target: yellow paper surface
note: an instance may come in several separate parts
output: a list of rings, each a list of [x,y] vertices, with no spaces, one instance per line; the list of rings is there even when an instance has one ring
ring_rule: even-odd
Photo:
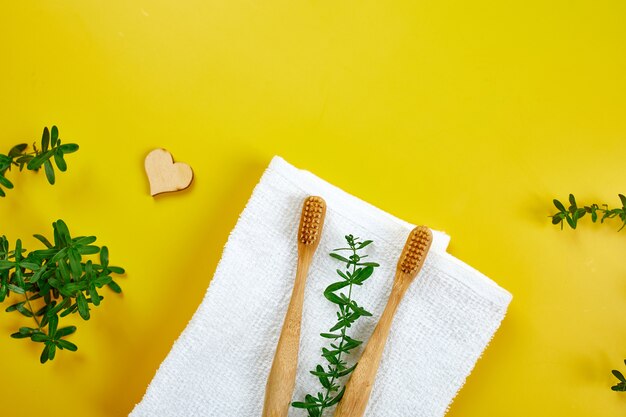
[[[75,235],[94,234],[110,248],[112,262],[128,269],[121,297],[109,292],[89,323],[75,317],[65,321],[80,327],[71,340],[79,345],[78,353],[60,352],[52,364],[38,364],[39,346],[7,336],[30,321],[15,314],[0,313],[0,386],[4,395],[1,416],[124,416],[138,402],[157,368],[201,301],[227,238],[266,164],[275,153],[403,219],[447,231],[452,237],[450,252],[487,274],[515,295],[506,320],[450,409],[449,417],[622,416],[626,407],[626,395],[610,392],[612,368],[626,369],[626,267],[624,263],[626,232],[617,233],[617,222],[597,227],[584,218],[578,231],[560,231],[550,224],[551,200],[575,192],[581,201],[618,204],[617,193],[625,193],[626,97],[626,4],[622,0],[497,2],[483,1],[188,1],[33,1],[5,2],[2,7],[0,85],[0,149],[5,152],[15,143],[39,140],[43,126],[57,124],[63,141],[80,143],[80,152],[67,156],[68,172],[58,175],[55,187],[49,186],[43,173],[8,174],[16,186],[0,204],[0,231],[13,241],[21,236],[29,250],[39,247],[32,233],[51,235],[51,222],[62,217]],[[143,157],[155,147],[164,147],[195,169],[196,179],[188,191],[151,198],[143,168]]]

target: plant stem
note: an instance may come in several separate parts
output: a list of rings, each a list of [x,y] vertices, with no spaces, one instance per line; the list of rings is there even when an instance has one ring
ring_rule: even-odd
[[[339,345],[339,349],[341,350],[344,344],[346,335],[346,327],[341,329],[342,338]],[[327,388],[326,393],[324,397],[324,404],[328,401],[331,393],[330,388]],[[351,296],[353,285],[354,284],[350,283],[348,291],[348,304],[351,300]],[[330,381],[329,387],[332,387],[335,381],[337,377],[333,376]],[[352,275],[354,276],[357,266],[355,261],[353,265]],[[353,256],[357,254],[355,246],[351,245],[351,249],[353,253]],[[326,408],[323,404],[320,409],[320,416],[324,415],[323,414],[323,410]],[[340,362],[343,351],[339,351],[338,357],[337,357]]]
[[[41,331],[42,327],[40,322],[37,317],[35,313],[36,313],[33,309],[26,291],[25,290],[24,295],[30,311],[32,312],[33,316],[34,319],[38,326],[38,330]]]

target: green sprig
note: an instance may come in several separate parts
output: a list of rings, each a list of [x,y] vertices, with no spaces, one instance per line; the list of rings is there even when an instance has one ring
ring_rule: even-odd
[[[21,172],[25,166],[27,170],[37,171],[43,166],[47,179],[50,184],[54,184],[56,179],[54,164],[61,173],[67,171],[67,164],[65,160],[65,155],[76,152],[80,147],[76,144],[72,143],[64,144],[59,137],[59,132],[57,126],[52,126],[50,131],[46,126],[43,131],[40,149],[33,143],[33,151],[27,152],[28,144],[22,143],[14,146],[7,155],[0,154],[0,197],[4,197],[6,194],[2,188],[11,189],[15,186],[6,176],[6,172],[11,170],[14,166],[18,167]]]
[[[108,248],[94,245],[96,236],[71,237],[68,227],[61,219],[53,223],[54,244],[41,235],[33,235],[47,248],[33,251],[27,254],[20,239],[16,240],[15,248],[11,251],[6,236],[0,236],[0,303],[13,293],[24,298],[6,308],[7,312],[15,311],[35,321],[35,327],[22,327],[10,336],[17,339],[29,338],[33,342],[45,344],[40,359],[41,363],[54,359],[57,350],[77,351],[77,345],[64,339],[76,331],[76,326],[59,327],[59,319],[76,312],[84,320],[90,320],[90,305],[98,306],[104,297],[97,291],[106,286],[116,293],[121,293],[121,288],[112,278],[111,274],[123,274],[125,269],[110,265]],[[85,258],[89,256],[97,257],[98,262]]]
[[[607,204],[599,205],[595,203],[587,206],[579,207],[573,194],[569,194],[569,207],[566,209],[564,204],[554,198],[553,203],[558,210],[558,212],[550,216],[553,224],[560,224],[561,230],[566,222],[572,229],[576,229],[579,219],[583,218],[586,214],[590,214],[591,219],[595,224],[599,219],[601,224],[607,219],[611,219],[616,217],[620,219],[622,224],[619,230],[622,230],[626,225],[626,195],[618,194],[623,207],[609,209]]]
[[[371,240],[360,241],[351,235],[344,236],[349,247],[334,249],[330,256],[339,261],[345,263],[345,270],[337,269],[337,273],[341,279],[327,287],[324,292],[324,297],[338,307],[337,322],[325,333],[319,334],[322,338],[332,340],[327,347],[322,347],[322,357],[328,362],[326,367],[319,363],[310,373],[318,378],[323,389],[315,395],[307,394],[303,401],[293,402],[293,407],[307,410],[309,417],[321,417],[325,410],[337,404],[342,398],[345,388],[341,386],[340,379],[348,375],[355,369],[356,364],[350,367],[344,356],[363,343],[349,336],[346,331],[361,317],[373,315],[355,302],[352,297],[353,287],[362,285],[373,273],[378,264],[374,262],[362,262],[368,255],[361,255],[359,251],[371,244]],[[348,255],[344,256],[337,252],[348,251]]]

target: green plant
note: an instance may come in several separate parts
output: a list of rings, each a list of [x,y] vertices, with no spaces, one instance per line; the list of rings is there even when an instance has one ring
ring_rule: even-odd
[[[613,370],[612,372],[614,376],[618,379],[618,383],[610,388],[614,391],[626,391],[626,379],[621,372],[617,371],[618,370]],[[626,364],[626,360],[624,360],[625,365]]]
[[[338,307],[336,324],[331,327],[328,333],[320,333],[322,338],[333,340],[328,347],[322,347],[322,356],[328,363],[325,369],[320,363],[310,373],[317,377],[323,389],[315,395],[307,394],[302,402],[292,402],[294,408],[306,409],[310,417],[321,417],[326,409],[338,403],[342,398],[345,388],[341,386],[339,380],[349,374],[355,369],[356,365],[349,367],[343,355],[348,355],[351,350],[359,346],[362,342],[348,336],[347,331],[361,316],[372,316],[369,312],[357,304],[352,298],[353,286],[360,286],[371,276],[378,264],[373,262],[361,262],[368,255],[362,255],[358,252],[371,244],[371,240],[360,241],[351,235],[344,236],[349,247],[335,249],[329,255],[345,264],[345,271],[337,269],[337,273],[341,279],[329,285],[324,291],[324,295],[327,299]],[[350,254],[344,257],[340,253],[347,250]],[[348,292],[339,292],[341,289]]]
[[[572,229],[576,229],[578,220],[585,216],[588,212],[594,224],[599,219],[602,224],[607,219],[618,217],[623,222],[619,230],[623,229],[626,225],[626,196],[619,194],[622,205],[621,207],[610,209],[607,204],[599,205],[595,203],[587,206],[579,207],[573,194],[569,194],[569,200],[570,206],[566,209],[564,205],[558,200],[554,198],[553,203],[559,211],[551,216],[553,225],[560,224],[562,230],[564,223],[567,223]]]
[[[55,183],[55,172],[52,162],[53,160],[58,170],[62,172],[66,171],[67,165],[63,155],[75,152],[79,149],[79,145],[71,143],[62,145],[57,126],[53,126],[51,130],[45,127],[42,136],[40,150],[34,143],[32,152],[27,152],[28,145],[24,143],[16,145],[12,148],[7,155],[0,154],[0,187],[0,198],[6,195],[2,187],[9,189],[13,189],[13,184],[6,176],[6,172],[11,170],[12,166],[17,166],[21,172],[25,166],[30,171],[37,171],[43,166],[48,181],[51,185]]]
[[[76,312],[84,320],[90,320],[90,304],[97,307],[104,298],[97,290],[106,286],[118,294],[122,290],[110,275],[115,274],[123,274],[125,269],[109,264],[109,253],[106,246],[100,247],[92,244],[97,240],[95,236],[71,237],[68,227],[61,219],[53,223],[54,245],[41,235],[33,235],[47,248],[26,253],[19,238],[16,242],[15,248],[10,250],[8,241],[5,236],[0,236],[0,303],[13,294],[24,299],[9,306],[7,312],[16,311],[26,317],[34,319],[35,327],[22,327],[10,336],[17,339],[28,338],[34,342],[44,344],[40,359],[41,363],[54,359],[57,348],[61,350],[76,351],[78,346],[64,339],[77,330],[75,326],[59,327],[59,319]],[[83,259],[91,255],[97,256],[99,262]]]
[[[595,203],[587,206],[578,207],[575,196],[569,193],[569,200],[570,206],[566,209],[564,205],[558,200],[554,198],[553,203],[559,211],[551,216],[553,225],[560,224],[562,230],[565,221],[572,229],[576,229],[578,220],[589,213],[594,224],[599,219],[602,224],[606,218],[607,220],[618,216],[622,223],[619,232],[626,226],[626,196],[622,194],[618,194],[623,207],[609,209],[607,204],[599,205]],[[618,383],[610,388],[615,391],[626,391],[626,379],[620,371],[612,370],[613,375],[618,379]]]

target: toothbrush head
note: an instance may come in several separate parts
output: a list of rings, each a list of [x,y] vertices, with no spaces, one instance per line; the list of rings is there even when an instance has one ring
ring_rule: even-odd
[[[428,227],[422,226],[417,226],[410,232],[398,263],[398,270],[413,277],[417,275],[423,264],[433,239],[432,233]]]
[[[298,237],[299,244],[310,246],[317,246],[320,239],[326,211],[326,203],[321,197],[311,196],[306,198],[303,204]]]

